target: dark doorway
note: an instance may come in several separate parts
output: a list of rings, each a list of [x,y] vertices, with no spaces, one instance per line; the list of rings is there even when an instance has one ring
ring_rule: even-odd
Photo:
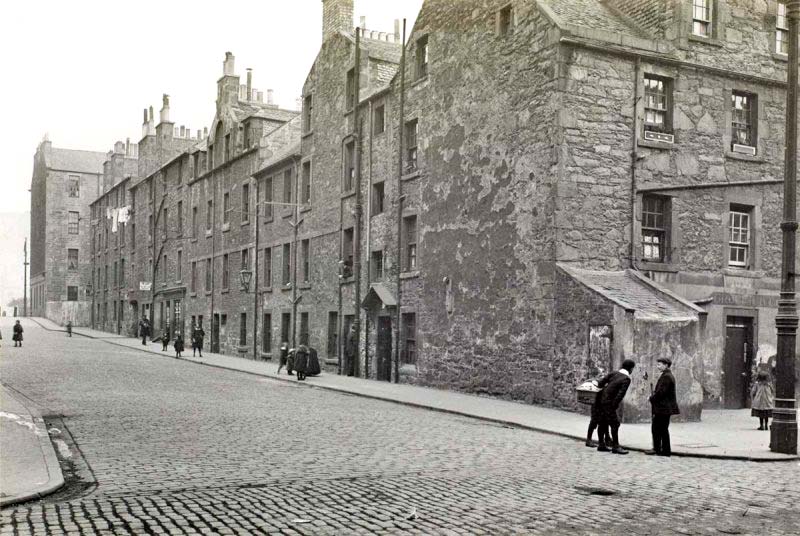
[[[378,317],[377,322],[376,357],[377,363],[377,374],[378,380],[385,381],[391,381],[391,365],[392,343],[392,325],[390,317]]]
[[[291,344],[291,332],[290,334],[291,326],[291,313],[282,313],[281,320],[281,343],[286,342]]]
[[[212,319],[211,342],[211,353],[219,353],[220,343],[219,344],[220,322],[220,315],[215,313]]]
[[[753,319],[747,317],[727,316],[726,323],[726,339],[723,368],[724,375],[723,386],[723,404],[725,409],[740,409],[748,406],[752,358],[753,358]]]

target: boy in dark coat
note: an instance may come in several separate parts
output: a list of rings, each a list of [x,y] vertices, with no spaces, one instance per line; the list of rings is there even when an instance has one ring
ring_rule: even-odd
[[[184,340],[181,334],[179,333],[176,337],[175,341],[174,342],[174,349],[176,353],[176,358],[180,358],[181,354],[184,350]]]
[[[15,320],[17,321],[13,327],[13,336],[12,338],[15,343],[15,347],[22,347],[23,335],[24,330],[19,320]]]
[[[598,395],[596,402],[598,406],[599,422],[598,430],[599,442],[597,450],[603,452],[609,451],[605,440],[610,428],[612,443],[611,452],[617,454],[629,454],[626,450],[619,445],[618,431],[620,423],[617,411],[631,383],[630,375],[635,366],[634,360],[625,359],[622,364],[621,369],[608,375],[600,381],[598,386],[603,389]]]
[[[161,336],[162,347],[162,351],[166,351],[168,347],[170,339],[169,325],[167,324]]]
[[[645,453],[651,455],[671,456],[671,450],[669,430],[670,419],[672,415],[680,414],[677,402],[675,381],[670,369],[672,363],[669,358],[663,357],[657,360],[657,367],[661,374],[656,384],[655,389],[649,398],[652,408],[652,422],[651,427],[653,442],[653,450]]]
[[[191,338],[193,349],[193,358],[195,355],[199,350],[199,355],[202,359],[202,353],[204,342],[205,333],[202,326],[198,326],[193,329],[192,333]]]

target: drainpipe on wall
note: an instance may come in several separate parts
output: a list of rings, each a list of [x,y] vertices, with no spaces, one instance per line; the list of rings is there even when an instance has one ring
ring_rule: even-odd
[[[634,270],[638,270],[636,262],[636,234],[635,230],[636,214],[636,197],[637,193],[636,178],[636,167],[638,156],[637,148],[639,123],[638,118],[638,103],[640,99],[639,92],[639,82],[641,66],[641,58],[637,56],[635,62],[633,111],[632,134],[631,167],[630,169],[631,179],[631,193],[630,208],[631,212],[630,229],[630,268]]]
[[[296,341],[297,307],[298,298],[297,295],[297,245],[298,227],[300,223],[299,216],[299,198],[297,170],[297,160],[293,163],[295,204],[294,207],[294,223],[291,224],[293,228],[292,257],[292,276],[291,280],[292,290],[292,346],[296,351],[297,345]]]
[[[216,218],[217,209],[216,196],[216,173],[213,171],[209,179],[211,181],[212,189],[212,201],[211,250],[211,282],[210,315],[209,319],[210,325],[210,347],[213,352],[215,340],[214,327],[214,308],[215,286],[215,240]]]
[[[255,227],[253,265],[254,310],[253,327],[253,359],[258,361],[258,345],[257,341],[258,325],[259,287],[258,281],[259,279],[259,260],[258,256],[259,246],[259,228],[260,223],[259,184],[258,179],[254,179],[254,184],[255,200],[254,207],[255,211],[254,218]]]
[[[396,263],[396,314],[394,330],[394,377],[395,383],[399,383],[400,334],[401,306],[401,282],[400,275],[402,267],[402,226],[403,196],[402,192],[404,119],[405,94],[406,44],[406,19],[403,18],[403,32],[401,46],[400,77],[399,127],[398,132],[398,170],[397,193],[397,238]]]
[[[374,119],[373,114],[373,101],[369,100],[369,107],[367,128],[369,129],[368,172],[367,202],[366,255],[366,265],[367,289],[371,287],[371,245],[370,238],[371,232],[372,198],[372,177],[373,123]],[[364,377],[369,378],[370,353],[369,348],[369,311],[365,310],[364,346],[365,348],[365,360]]]
[[[354,299],[354,319],[356,348],[357,352],[354,365],[354,376],[359,377],[360,373],[361,307],[360,301],[361,293],[361,234],[362,214],[361,171],[361,134],[359,108],[360,100],[360,42],[361,28],[356,28],[355,52],[353,125],[354,145],[355,189],[356,193],[354,211],[354,248],[353,269],[355,278]]]

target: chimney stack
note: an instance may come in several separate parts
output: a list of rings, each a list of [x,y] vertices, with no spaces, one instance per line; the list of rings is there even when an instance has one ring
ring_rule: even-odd
[[[130,137],[126,138],[125,147],[125,154],[126,156],[130,156]]]
[[[167,94],[163,94],[162,99],[162,108],[160,111],[160,123],[170,123],[169,114],[169,97]]]
[[[271,89],[267,89],[267,104],[273,104],[273,90]]]
[[[367,29],[366,28],[366,16],[360,16],[360,28],[363,30]]]
[[[263,103],[263,97],[264,95],[262,91],[258,91],[256,97],[257,102],[262,103]]]
[[[395,42],[400,42],[401,38],[401,33],[400,35],[401,27],[401,23],[400,19],[395,19],[394,22],[394,36]]]
[[[203,139],[207,138],[208,134],[207,129],[207,127],[204,127],[203,130],[203,136],[202,134]]]
[[[353,22],[354,0],[322,0],[323,6],[322,43],[324,43],[330,36],[340,32],[349,33],[353,32]]]
[[[234,64],[235,60],[234,55],[230,52],[226,52],[225,57],[223,64],[223,76],[234,76]]]
[[[246,94],[247,96],[246,100],[248,101],[252,100],[252,70],[251,68],[247,68],[246,83],[247,92]]]

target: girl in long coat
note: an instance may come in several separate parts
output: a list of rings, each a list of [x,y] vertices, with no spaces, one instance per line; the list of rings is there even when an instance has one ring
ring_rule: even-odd
[[[768,374],[764,372],[758,372],[756,380],[751,390],[751,415],[759,418],[760,425],[758,430],[768,430],[768,420],[772,415],[772,411],[774,407],[774,390]]]
[[[304,345],[300,345],[297,349],[295,353],[294,368],[297,374],[297,379],[301,381],[305,380],[306,376],[307,367],[308,361],[308,348]]]
[[[12,339],[13,339],[15,343],[15,347],[17,346],[22,347],[23,335],[24,330],[18,319],[13,327],[13,335]]]

